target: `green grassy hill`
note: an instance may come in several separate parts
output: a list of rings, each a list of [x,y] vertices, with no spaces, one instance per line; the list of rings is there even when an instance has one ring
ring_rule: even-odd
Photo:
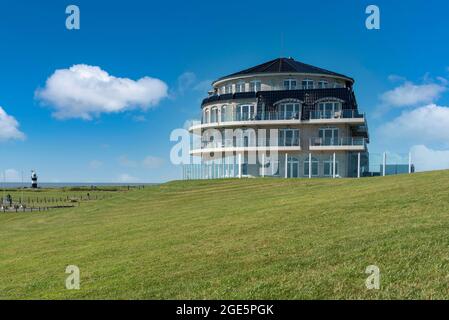
[[[200,299],[238,299],[385,298],[449,298],[449,171],[435,172],[382,178],[350,179],[253,179],[175,182],[128,192],[118,192],[104,200],[82,203],[80,207],[37,213],[0,214],[0,298],[41,298],[84,299],[88,298],[137,299],[191,298]],[[365,267],[376,264],[381,270],[381,290],[367,290],[365,286]],[[81,271],[81,290],[65,290],[66,265],[77,265]]]

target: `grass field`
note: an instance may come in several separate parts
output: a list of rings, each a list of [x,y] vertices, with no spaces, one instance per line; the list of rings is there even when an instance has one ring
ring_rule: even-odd
[[[89,201],[74,208],[53,210],[42,213],[0,214],[0,298],[15,299],[106,299],[179,299],[315,299],[403,298],[444,299],[449,298],[449,171],[440,171],[401,176],[357,179],[253,179],[173,182],[139,190],[111,193],[106,200]],[[376,264],[381,270],[381,290],[367,290],[365,286],[365,267]],[[66,265],[77,265],[81,272],[81,290],[65,290]]]

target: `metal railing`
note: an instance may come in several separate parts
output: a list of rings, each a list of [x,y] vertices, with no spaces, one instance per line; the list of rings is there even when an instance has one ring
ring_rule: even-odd
[[[309,139],[310,146],[366,146],[367,140],[366,138],[356,137],[350,137],[330,138],[314,137]]]
[[[342,119],[361,118],[365,118],[364,114],[360,113],[356,110],[348,109],[342,109],[344,110],[334,111],[312,111],[308,114],[310,114],[309,118],[312,120],[319,119],[337,119],[344,118]]]
[[[202,118],[202,124],[209,124],[230,122],[253,121],[282,120],[301,120],[301,113],[297,111],[280,111],[260,112],[256,113],[252,112],[234,112],[222,114],[206,122]],[[361,119],[365,118],[364,114],[360,113],[356,110],[343,110],[331,112],[329,111],[309,111],[309,120],[326,119],[351,119],[356,118]]]
[[[217,148],[238,147],[279,147],[300,146],[300,139],[295,137],[296,138],[285,138],[285,140],[278,139],[277,141],[273,141],[269,139],[263,139],[259,140],[255,139],[240,138],[232,139],[225,139],[221,141],[201,141],[201,149]]]

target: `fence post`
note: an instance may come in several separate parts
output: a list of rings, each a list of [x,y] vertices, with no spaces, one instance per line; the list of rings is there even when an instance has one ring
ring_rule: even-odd
[[[361,167],[360,169],[361,163],[361,155],[359,151],[358,155],[357,164],[357,178],[360,178],[361,172]]]
[[[240,152],[238,155],[238,177],[239,179],[242,178],[242,156]]]
[[[409,153],[409,158],[408,169],[408,173],[411,174],[412,172],[412,156],[410,151]]]
[[[333,155],[333,159],[332,166],[333,173],[332,174],[333,178],[336,178],[336,172],[335,174],[336,168],[336,154],[334,151]]]
[[[265,153],[263,153],[262,156],[262,177],[265,177]]]
[[[312,155],[313,154],[309,153],[309,179],[313,178],[312,177]]]
[[[383,173],[382,173],[384,177],[386,174],[386,156],[387,158],[386,153],[385,151],[383,154]]]
[[[285,153],[285,178],[288,178],[288,155],[289,154]]]

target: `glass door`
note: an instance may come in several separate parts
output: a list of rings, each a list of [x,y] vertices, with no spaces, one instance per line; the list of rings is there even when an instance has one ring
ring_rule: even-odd
[[[323,128],[319,130],[319,137],[321,140],[322,145],[327,145],[325,146],[334,145],[338,145],[338,128]]]
[[[287,176],[290,178],[298,178],[299,176],[299,159],[295,157],[289,157],[287,167]]]

